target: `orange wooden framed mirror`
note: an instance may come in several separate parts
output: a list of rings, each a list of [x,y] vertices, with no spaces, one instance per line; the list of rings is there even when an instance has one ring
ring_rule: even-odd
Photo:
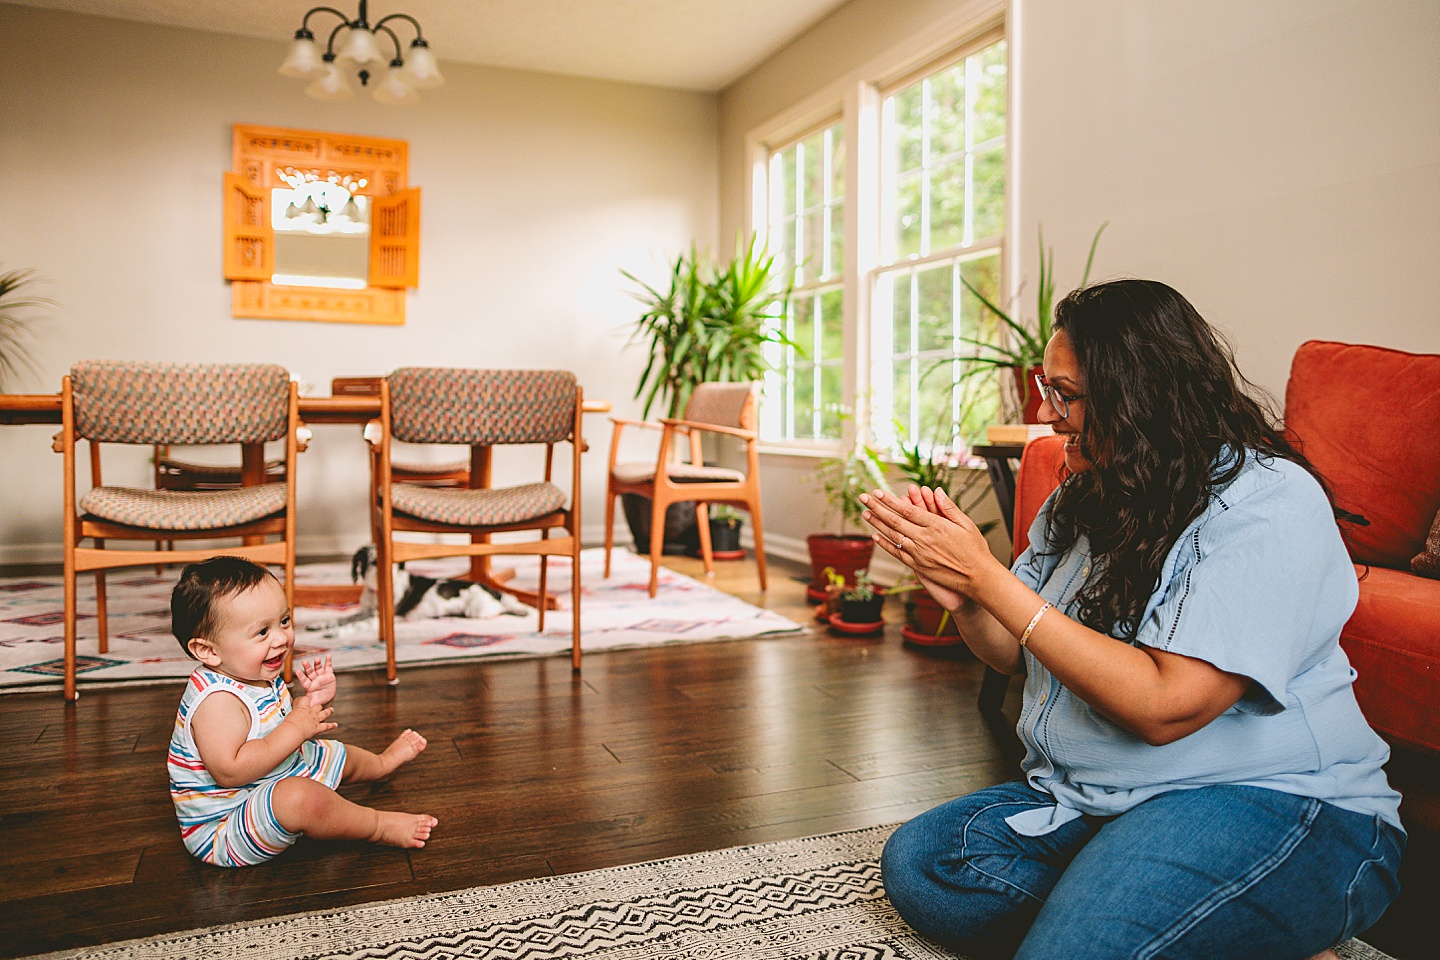
[[[231,282],[233,317],[381,324],[404,324],[406,288],[418,286],[420,189],[408,187],[408,143],[402,140],[235,124],[233,131],[233,170],[224,174],[224,277]]]

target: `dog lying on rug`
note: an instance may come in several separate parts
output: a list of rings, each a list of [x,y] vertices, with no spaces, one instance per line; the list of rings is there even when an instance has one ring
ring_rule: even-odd
[[[393,565],[392,581],[398,619],[413,620],[447,617],[461,617],[469,619],[489,619],[502,614],[524,616],[530,610],[512,596],[471,581],[460,579],[440,579],[408,574],[403,564]],[[308,631],[323,631],[327,638],[369,626],[377,617],[376,548],[368,543],[356,551],[352,558],[352,582],[364,582],[360,610],[342,617],[307,625]]]

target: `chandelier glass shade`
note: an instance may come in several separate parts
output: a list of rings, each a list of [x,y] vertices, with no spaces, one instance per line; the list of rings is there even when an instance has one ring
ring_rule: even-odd
[[[279,71],[283,76],[308,82],[304,92],[321,100],[344,100],[355,96],[358,88],[370,88],[375,99],[389,105],[406,105],[420,100],[417,90],[436,87],[443,83],[437,60],[414,17],[401,13],[388,14],[372,26],[367,19],[367,0],[359,0],[358,15],[352,20],[333,7],[314,7],[305,15]],[[338,18],[322,50],[310,28],[310,19],[320,13]],[[405,50],[393,26],[404,22],[414,30],[414,37]],[[378,73],[379,79],[373,86],[369,83]],[[387,49],[394,54],[386,60]]]

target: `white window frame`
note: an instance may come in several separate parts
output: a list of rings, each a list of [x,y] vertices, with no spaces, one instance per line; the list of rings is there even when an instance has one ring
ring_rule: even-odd
[[[844,293],[844,325],[842,401],[849,410],[866,409],[856,398],[871,396],[873,379],[872,301],[877,270],[881,267],[880,202],[882,91],[893,90],[1001,38],[1007,39],[1006,229],[1001,242],[1001,286],[1007,303],[1017,290],[1016,259],[1009,254],[1019,208],[1015,172],[1019,141],[1017,108],[1016,25],[1006,19],[1007,0],[972,0],[925,30],[752,129],[745,138],[748,231],[766,240],[769,227],[769,160],[773,150],[824,124],[842,120],[846,147],[844,261],[841,282]],[[822,457],[835,456],[853,441],[854,430],[868,430],[870,425],[853,423],[842,441],[777,441],[763,438],[759,451],[766,455]],[[973,246],[962,251],[967,257],[978,251]]]

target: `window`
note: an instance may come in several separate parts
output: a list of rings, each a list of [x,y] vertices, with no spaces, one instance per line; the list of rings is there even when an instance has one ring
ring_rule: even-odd
[[[997,378],[985,371],[968,371],[959,358],[975,350],[967,341],[996,337],[996,323],[965,283],[998,302],[1000,286],[1000,259],[1005,223],[1006,59],[1003,39],[884,96],[882,109],[881,228],[879,262],[873,276],[871,311],[871,383],[877,437],[892,444],[903,437],[927,445],[948,446],[957,434],[971,441],[998,416],[1000,400]]]
[[[783,332],[792,345],[771,350],[770,359],[776,370],[767,379],[762,430],[768,440],[838,440],[841,436],[840,415],[844,366],[844,286],[845,145],[843,124],[834,124],[772,152],[769,161],[769,247],[777,257],[778,274],[793,282],[793,293],[783,323]]]
[[[944,38],[918,51],[883,84],[861,75],[838,83],[749,136],[753,167],[752,224],[763,233],[793,294],[781,326],[790,345],[773,345],[766,354],[775,369],[767,377],[760,432],[768,443],[833,450],[848,430],[841,411],[854,410],[867,435],[892,449],[900,442],[949,447],[957,436],[974,443],[1002,413],[1000,376],[962,361],[978,351],[973,342],[999,339],[1001,325],[970,288],[997,303],[1004,301],[1002,280],[1007,208],[1007,47],[998,22],[957,46]]]

